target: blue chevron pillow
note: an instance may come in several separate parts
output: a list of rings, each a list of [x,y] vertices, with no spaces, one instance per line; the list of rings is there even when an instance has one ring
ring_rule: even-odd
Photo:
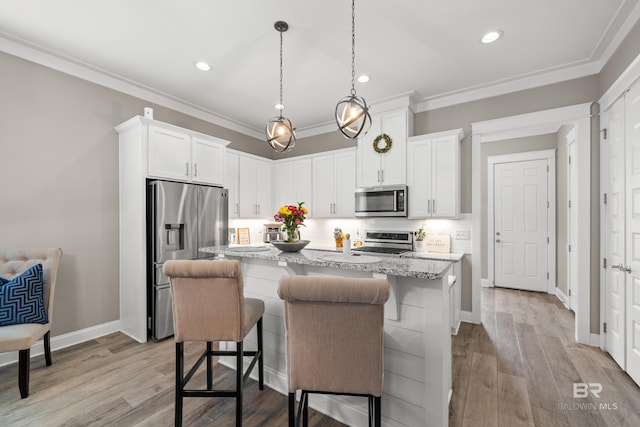
[[[20,275],[8,281],[2,280],[7,282],[0,285],[0,326],[6,326],[25,323],[39,323],[44,324],[48,323],[48,319],[44,304],[44,288],[42,264],[37,264]]]

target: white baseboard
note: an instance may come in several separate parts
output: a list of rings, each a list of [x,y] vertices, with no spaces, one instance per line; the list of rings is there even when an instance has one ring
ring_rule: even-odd
[[[118,320],[99,325],[57,336],[51,337],[50,341],[52,352],[61,349],[78,344],[116,332],[120,331],[120,321]],[[14,351],[0,354],[0,366],[4,366],[18,361],[18,352]],[[38,340],[31,348],[30,356],[33,357],[44,354],[43,340]]]
[[[494,283],[488,279],[481,279],[481,286],[483,287],[492,288],[494,287]]]
[[[569,305],[569,301],[568,298],[565,293],[561,291],[560,288],[556,287],[555,290],[555,294],[558,298],[563,304],[567,309],[570,309]]]

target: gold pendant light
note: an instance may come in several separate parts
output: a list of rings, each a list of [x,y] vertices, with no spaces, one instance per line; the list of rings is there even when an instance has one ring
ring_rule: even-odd
[[[271,148],[278,152],[287,152],[293,149],[296,140],[295,131],[290,120],[283,116],[282,112],[284,108],[283,99],[283,73],[282,69],[283,59],[283,33],[288,30],[288,24],[283,21],[276,21],[274,27],[280,34],[280,102],[277,107],[280,111],[280,115],[270,119],[266,126],[266,135],[267,141]]]
[[[352,71],[351,90],[350,95],[340,100],[336,106],[335,113],[336,122],[341,133],[348,139],[355,139],[365,135],[368,131],[371,125],[371,118],[369,113],[369,109],[364,98],[356,95],[355,84],[355,0],[352,0]]]

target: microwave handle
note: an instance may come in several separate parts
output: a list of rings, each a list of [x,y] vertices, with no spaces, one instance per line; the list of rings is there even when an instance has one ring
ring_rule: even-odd
[[[393,211],[396,212],[398,211],[398,202],[397,204],[398,199],[398,195],[399,191],[398,190],[394,190],[393,207]]]

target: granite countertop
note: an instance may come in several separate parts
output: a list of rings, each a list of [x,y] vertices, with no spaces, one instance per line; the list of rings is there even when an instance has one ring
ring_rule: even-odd
[[[433,280],[442,278],[451,265],[451,261],[416,258],[383,256],[355,255],[348,256],[334,250],[324,250],[304,249],[298,252],[283,252],[266,243],[265,245],[255,246],[251,249],[225,246],[199,248],[199,251],[209,253],[228,256],[276,261],[294,264],[307,265],[368,272]],[[361,260],[369,262],[352,262]]]

